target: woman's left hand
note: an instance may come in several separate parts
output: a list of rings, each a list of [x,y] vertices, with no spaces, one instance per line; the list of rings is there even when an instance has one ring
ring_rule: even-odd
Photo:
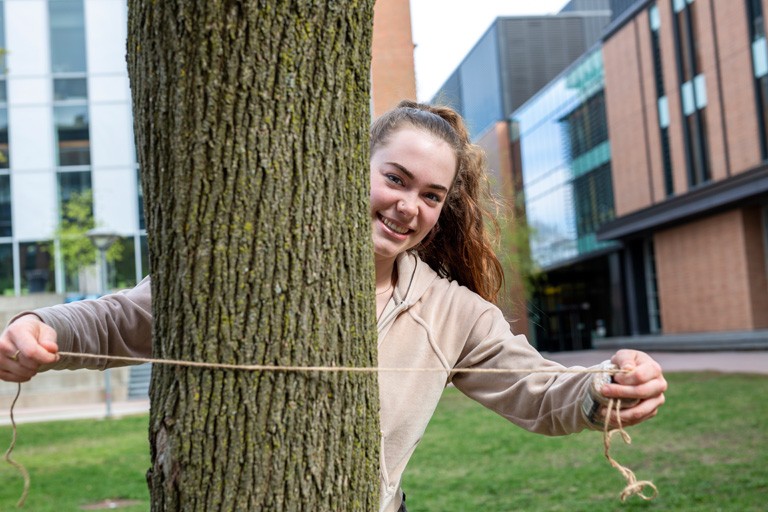
[[[629,372],[615,374],[612,383],[604,384],[600,390],[601,394],[607,398],[620,399],[625,403],[637,402],[633,405],[622,408],[620,415],[622,426],[634,425],[656,416],[658,409],[665,401],[664,393],[667,389],[667,383],[663,376],[661,366],[646,353],[633,350],[619,350],[611,359],[612,363],[620,369]],[[609,425],[618,426],[613,414]]]

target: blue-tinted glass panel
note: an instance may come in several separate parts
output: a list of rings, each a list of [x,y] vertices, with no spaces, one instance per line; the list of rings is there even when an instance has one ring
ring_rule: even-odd
[[[83,0],[49,0],[49,4],[51,55],[51,64],[53,73],[84,73],[86,69],[86,55]]]
[[[12,246],[9,242],[4,244],[0,244],[0,296],[10,296],[14,294],[13,263],[13,255]]]
[[[84,78],[67,78],[65,79],[54,79],[54,101],[79,100],[87,100],[87,80]]]
[[[54,120],[56,129],[58,152],[58,166],[81,166],[90,164],[90,143],[88,110],[87,105],[54,107]]]
[[[545,268],[612,245],[596,241],[595,231],[604,223],[614,218],[613,195],[610,172],[610,148],[607,129],[601,52],[598,50],[584,57],[515,112],[512,117],[519,123],[522,167],[528,224],[532,227],[531,250],[534,261],[540,266]]]
[[[649,21],[651,30],[655,32],[658,31],[661,25],[659,13],[658,9],[656,5],[652,5],[649,9]]]
[[[55,288],[55,274],[50,242],[19,243],[19,262],[21,273],[21,283],[22,293],[33,293],[52,292]]]
[[[6,175],[0,175],[0,237],[8,237],[12,236],[11,198],[10,179],[10,175],[4,174]]]
[[[694,92],[696,108],[701,109],[705,108],[707,104],[706,84],[705,75],[700,74],[694,77],[693,84]]]
[[[526,213],[529,224],[533,231],[531,239],[531,255],[539,266],[546,267],[577,256],[577,239],[573,207],[572,189],[567,183],[549,190],[547,194],[526,202]]]
[[[658,98],[657,105],[658,109],[659,123],[660,128],[667,128],[669,125],[669,116],[668,101],[666,96]]]

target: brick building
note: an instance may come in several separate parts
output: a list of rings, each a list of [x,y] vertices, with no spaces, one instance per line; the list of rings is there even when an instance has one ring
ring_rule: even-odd
[[[759,0],[638,0],[615,20],[603,36],[606,106],[611,147],[616,218],[599,229],[599,239],[621,241],[627,318],[625,332],[630,335],[661,333],[685,338],[684,333],[715,333],[725,346],[730,339],[748,344],[768,339],[768,238],[768,59],[765,16],[768,2]]]

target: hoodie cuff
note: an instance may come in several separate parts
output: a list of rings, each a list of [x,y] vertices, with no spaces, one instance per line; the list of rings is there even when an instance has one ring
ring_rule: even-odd
[[[603,428],[604,425],[598,415],[601,406],[607,406],[609,399],[602,395],[600,391],[603,385],[610,383],[612,380],[612,374],[607,371],[617,369],[617,367],[607,360],[594,367],[598,370],[602,369],[606,371],[594,374],[591,379],[587,390],[584,394],[581,405],[582,412],[589,425],[595,428]]]

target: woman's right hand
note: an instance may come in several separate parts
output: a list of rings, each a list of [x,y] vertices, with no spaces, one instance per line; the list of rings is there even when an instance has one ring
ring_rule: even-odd
[[[58,359],[58,346],[56,342],[57,335],[53,328],[47,325],[34,314],[28,314],[15,319],[0,335],[0,379],[9,382],[26,382],[36,375],[41,365],[55,363]]]

